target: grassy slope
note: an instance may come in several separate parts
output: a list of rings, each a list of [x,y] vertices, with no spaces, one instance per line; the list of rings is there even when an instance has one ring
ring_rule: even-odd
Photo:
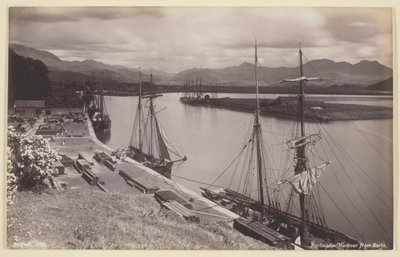
[[[39,248],[60,249],[271,249],[268,245],[244,236],[233,230],[214,224],[196,224],[187,222],[168,211],[164,210],[148,195],[132,195],[110,194],[94,191],[80,191],[70,190],[65,192],[36,194],[28,192],[22,192],[18,193],[14,206],[9,209],[8,224],[8,248],[14,248],[35,249]]]

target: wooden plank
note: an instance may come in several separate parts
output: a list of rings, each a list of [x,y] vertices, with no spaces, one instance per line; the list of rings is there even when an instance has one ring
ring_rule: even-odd
[[[170,201],[168,202],[162,202],[161,205],[166,208],[174,212],[178,215],[184,218],[189,221],[194,222],[199,222],[200,220],[201,219],[197,216],[190,210],[185,207],[179,203],[175,201]]]
[[[122,170],[119,170],[119,175],[125,179],[126,180],[130,180],[131,178],[127,173]]]
[[[234,220],[234,228],[246,235],[249,236],[273,246],[286,249],[293,249],[293,246],[289,237],[285,236],[261,223],[257,221],[253,221],[245,220],[240,218]]]
[[[83,159],[79,159],[75,161],[73,166],[74,166],[76,170],[80,173],[81,173],[85,170],[90,170],[91,168],[89,163],[87,163],[87,161]]]
[[[115,167],[116,169],[115,165],[108,160],[105,160],[104,165],[112,171],[115,171]]]
[[[193,208],[192,204],[183,198],[179,196],[175,193],[169,190],[160,190],[156,192],[155,191],[155,196],[156,200],[164,202],[175,201],[179,203],[185,207],[189,209],[191,209]]]
[[[115,164],[115,162],[112,157],[107,154],[103,152],[96,152],[93,157],[97,162],[102,163],[103,163],[108,160],[110,162],[114,164]]]
[[[126,181],[128,184],[140,190],[141,192],[146,193],[153,193],[160,189],[159,188],[158,186],[148,182],[144,177],[136,177],[134,178],[130,176],[126,173],[124,171],[120,170],[119,173]]]
[[[98,182],[98,178],[92,171],[88,170],[83,170],[82,177],[91,185],[96,185]]]
[[[159,187],[153,183],[151,183],[144,178],[145,177],[138,177],[136,178],[132,178],[133,182],[138,186],[144,189],[145,191],[145,193],[155,193],[158,189],[159,191]]]
[[[93,162],[91,157],[86,154],[82,152],[79,152],[78,155],[78,159],[82,159],[86,160],[92,167],[94,164],[94,162]]]

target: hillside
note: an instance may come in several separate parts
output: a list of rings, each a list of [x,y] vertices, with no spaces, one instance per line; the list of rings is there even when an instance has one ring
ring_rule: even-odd
[[[100,191],[68,190],[68,191],[37,194],[30,192],[18,192],[14,206],[9,208],[8,223],[8,247],[15,249],[194,249],[272,249],[268,245],[244,236],[232,229],[216,224],[201,224],[187,222],[169,211],[162,209],[151,195],[107,194]]]
[[[130,83],[139,81],[139,70],[132,68],[119,65],[111,65],[102,63],[95,60],[73,61],[68,61],[62,60],[50,52],[38,50],[30,47],[16,44],[10,44],[10,47],[18,54],[26,57],[30,57],[42,61],[48,68],[51,81],[88,81],[94,78],[98,82],[109,87],[122,83]],[[375,61],[371,61],[363,60],[356,64],[352,64],[345,62],[336,62],[326,59],[310,60],[303,65],[304,73],[310,77],[321,77],[321,81],[313,82],[313,85],[328,87],[334,85],[349,85],[365,87],[382,81],[388,79],[394,75],[392,69]],[[188,69],[175,74],[165,72],[158,70],[142,70],[142,81],[149,81],[151,72],[154,74],[153,79],[156,84],[173,85],[182,85],[186,79],[190,78],[195,84],[197,79],[201,79],[203,84],[217,84],[223,86],[241,86],[254,85],[254,64],[244,62],[238,66],[234,66],[218,69]],[[287,78],[294,78],[299,76],[299,67],[281,67],[275,68],[259,66],[259,78],[261,86],[275,86],[280,85],[280,81]]]
[[[9,55],[9,79],[8,102],[9,106],[13,105],[15,100],[39,100],[50,95],[51,93],[51,89],[50,82],[48,76],[48,70],[46,66],[42,61],[30,58],[26,58],[17,54],[12,50],[10,48]]]
[[[374,84],[367,87],[366,88],[367,90],[382,91],[393,91],[393,79],[392,77],[390,78],[385,80]]]
[[[94,77],[101,82],[106,84],[109,81],[113,81],[116,83],[130,83],[139,81],[139,70],[132,68],[119,65],[109,65],[95,60],[71,61],[62,60],[55,55],[47,51],[43,51],[33,48],[17,44],[10,44],[10,48],[14,50],[19,55],[39,60],[45,63],[49,70],[49,76],[55,81],[60,81],[70,74],[82,73],[78,77],[83,77],[85,81],[92,79]],[[165,72],[154,70],[154,74],[153,78],[155,82],[163,82],[167,81],[175,75]],[[150,71],[144,71],[142,74],[142,81],[150,81]],[[69,80],[73,80],[75,76],[71,76]]]

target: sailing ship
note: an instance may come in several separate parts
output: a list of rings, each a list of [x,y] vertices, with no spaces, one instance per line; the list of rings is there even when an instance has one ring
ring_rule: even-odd
[[[203,91],[203,86],[201,76],[200,78],[196,76],[194,81],[192,77],[186,78],[185,77],[184,86],[184,93],[183,91],[181,98],[180,96],[180,100],[182,103],[191,104],[196,104],[205,100],[209,98],[209,95],[205,95]],[[197,90],[192,90],[195,89]]]
[[[154,170],[167,178],[171,178],[171,171],[174,163],[186,161],[187,160],[186,156],[182,156],[170,142],[161,126],[161,125],[157,116],[163,110],[155,110],[155,99],[162,96],[161,94],[156,94],[154,89],[153,78],[151,73],[150,91],[151,93],[146,95],[142,95],[142,86],[141,71],[140,73],[140,77],[138,103],[134,121],[133,129],[129,145],[129,156],[135,160]],[[172,156],[176,156],[178,158],[172,161]],[[147,115],[145,115],[145,107],[147,110]],[[142,104],[144,100],[146,104]]]
[[[104,92],[102,91],[96,91],[91,98],[91,103],[89,103],[88,112],[88,114],[92,123],[93,129],[94,127],[95,132],[107,133],[111,131],[111,120],[107,112],[106,103],[105,105],[104,96]]]
[[[257,40],[255,46],[255,71],[256,97],[256,107],[254,113],[254,119],[249,137],[236,159],[243,155],[245,156],[244,167],[239,169],[248,171],[241,176],[241,192],[227,188],[211,189],[216,180],[207,188],[201,187],[203,196],[228,209],[242,216],[234,221],[234,227],[246,234],[261,239],[261,234],[268,234],[262,240],[282,248],[292,249],[296,246],[306,249],[359,249],[361,243],[350,236],[328,227],[321,204],[320,194],[315,189],[319,184],[319,179],[323,171],[331,162],[325,161],[314,167],[310,165],[307,151],[310,146],[314,146],[321,138],[320,133],[307,134],[304,119],[304,106],[305,102],[304,85],[309,81],[318,80],[318,78],[306,78],[303,73],[302,54],[301,46],[299,50],[300,66],[300,77],[295,79],[287,79],[281,82],[294,82],[299,84],[298,103],[298,115],[299,125],[296,129],[295,138],[285,141],[294,158],[293,163],[288,170],[283,170],[280,178],[273,181],[268,181],[266,153],[263,142],[262,128],[259,117],[260,113],[260,107],[257,64],[258,64],[257,51]],[[283,192],[287,194],[283,197],[285,201],[281,201]],[[287,245],[287,239],[291,241]]]

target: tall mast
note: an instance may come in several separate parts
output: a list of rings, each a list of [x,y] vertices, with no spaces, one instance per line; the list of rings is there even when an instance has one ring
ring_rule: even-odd
[[[255,71],[256,93],[256,105],[255,118],[254,129],[256,145],[257,152],[256,155],[257,161],[256,159],[257,165],[258,178],[259,186],[259,192],[260,202],[263,207],[264,203],[264,191],[263,184],[262,169],[261,148],[261,141],[260,143],[261,137],[260,139],[261,127],[259,121],[259,104],[258,73],[257,66],[258,62],[257,51],[257,40],[255,40]]]
[[[306,201],[306,195],[302,193],[299,196],[301,215],[302,226],[301,229],[301,238],[302,244],[306,244],[305,240],[308,236],[308,230],[307,207],[305,203]],[[296,157],[297,161],[295,169],[295,174],[298,174],[302,172],[307,169],[305,152],[305,148],[304,139],[298,142],[299,146],[296,152]],[[301,126],[301,137],[305,137],[304,124],[304,80],[300,79],[299,82],[300,89],[299,94],[299,115]],[[300,74],[301,79],[304,76],[303,71],[302,55],[301,46],[299,46]]]
[[[142,77],[140,67],[139,68],[139,92],[138,105],[138,109],[139,121],[138,119],[139,125],[139,150],[142,150],[142,127],[141,123],[142,117],[142,102],[141,104],[142,96]]]
[[[304,86],[306,82],[311,81],[316,81],[321,79],[319,78],[312,78],[304,77],[303,71],[302,54],[301,47],[299,44],[299,59],[300,77],[295,79],[285,79],[281,82],[299,82],[299,100],[298,107],[299,111],[298,115],[301,125],[301,131],[300,139],[296,141],[296,152],[295,156],[296,164],[294,169],[295,175],[299,174],[307,170],[308,168],[307,158],[305,153],[306,145],[311,142],[316,140],[310,137],[305,136],[304,111]],[[307,202],[309,202],[309,194],[299,193],[300,212],[301,218],[301,226],[300,230],[301,244],[304,245],[309,245],[308,221],[308,217]]]
[[[199,84],[199,94],[201,98],[202,94],[202,78],[200,75],[200,77],[199,81],[200,79]]]
[[[150,102],[150,122],[150,147],[149,152],[152,156],[153,154],[153,125],[154,113],[153,98],[151,95],[149,100]],[[151,94],[155,94],[154,90],[153,89],[153,75],[151,72],[150,78],[150,82],[151,92],[152,90]]]

